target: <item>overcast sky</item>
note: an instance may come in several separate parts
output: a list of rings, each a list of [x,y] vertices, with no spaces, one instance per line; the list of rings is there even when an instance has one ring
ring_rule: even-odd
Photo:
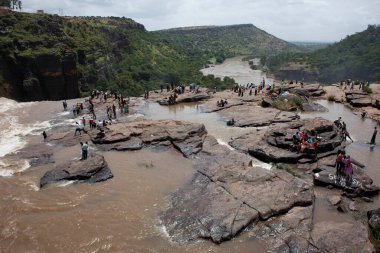
[[[292,41],[338,41],[350,34],[356,33],[366,29],[368,24],[380,24],[380,0],[47,0],[23,0],[23,11],[34,12],[38,9],[42,9],[48,13],[57,14],[61,13],[72,16],[122,16],[131,18],[145,26],[147,30],[154,30],[187,26],[212,25],[224,25],[250,23],[282,39]]]

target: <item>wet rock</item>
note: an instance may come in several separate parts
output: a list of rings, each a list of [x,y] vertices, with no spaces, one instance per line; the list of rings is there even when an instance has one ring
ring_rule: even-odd
[[[189,93],[183,96],[179,96],[181,97],[177,98],[176,103],[181,103],[194,102],[201,101],[207,99],[208,99],[211,97],[207,94],[195,94]]]
[[[145,121],[122,124],[110,125],[105,128],[105,136],[100,138],[97,135],[97,131],[89,131],[92,141],[100,147],[105,146],[109,149],[120,150],[118,151],[127,150],[140,149],[144,147],[153,146],[171,145],[180,151],[184,156],[188,157],[199,152],[201,150],[204,137],[207,133],[203,124],[199,124],[170,120],[162,120],[158,121]]]
[[[17,151],[17,153],[9,156],[15,156],[20,159],[25,159],[29,160],[30,165],[33,166],[41,165],[43,164],[54,163],[53,155],[53,151],[51,147],[46,144],[48,143],[40,143],[33,145],[29,145]]]
[[[341,222],[341,223],[329,221],[323,221],[315,224],[311,233],[311,238],[315,245],[319,250],[319,252],[336,252],[355,253],[359,252],[364,253],[371,253],[376,252],[368,237],[368,233],[364,225],[359,222],[355,221],[349,222]]]
[[[223,118],[227,120],[234,118],[235,122],[234,126],[241,127],[258,127],[272,125],[270,124],[289,122],[294,120],[299,117],[293,112],[283,112],[277,109],[273,108],[263,108],[260,106],[249,104],[245,104],[240,106],[234,106],[233,108],[229,108],[221,111],[220,113]]]
[[[341,201],[338,205],[337,209],[339,212],[346,213],[349,211],[349,203],[348,203],[345,201]]]
[[[371,228],[371,229],[378,230],[380,229],[380,208],[372,210],[371,210],[367,212],[368,222],[368,223]]]
[[[333,196],[328,196],[328,200],[330,203],[330,204],[334,206],[340,203],[342,199],[341,196],[337,195],[331,195]]]
[[[296,206],[307,206],[312,204],[313,198],[313,192],[311,186],[302,180],[293,176],[285,171],[279,170],[269,171],[260,167],[252,167],[250,157],[217,144],[216,140],[211,137],[206,137],[202,151],[196,155],[201,160],[196,166],[197,172],[191,182],[170,196],[170,207],[159,217],[169,235],[174,241],[182,243],[199,238],[208,238],[217,243],[231,238],[247,226],[254,224],[260,219],[264,220],[285,212]]]
[[[40,180],[40,186],[41,188],[49,184],[64,180],[77,180],[92,183],[104,181],[113,177],[113,175],[108,166],[103,156],[99,155],[89,157],[87,160],[72,161],[65,164],[57,165],[56,168],[45,173],[43,177]]]
[[[268,98],[264,97],[262,100],[261,106],[264,107],[272,107],[273,103],[273,100]]]
[[[268,252],[318,252],[309,241],[311,237],[309,233],[312,227],[312,206],[307,207],[295,207],[293,208],[285,214],[259,223],[249,232],[249,236],[255,239],[258,239],[266,243]]]
[[[335,168],[324,166],[319,166],[320,172],[314,174],[314,184],[321,186],[332,186],[339,189],[343,189],[348,197],[352,198],[364,196],[372,196],[376,194],[380,191],[380,188],[374,185],[372,185],[373,181],[370,177],[361,170],[355,167],[354,169],[353,178],[352,182],[347,182],[343,179],[337,180],[336,175],[335,177],[336,170]]]
[[[231,141],[230,145],[239,150],[246,152],[255,157],[265,162],[286,163],[299,163],[303,158],[305,163],[314,162],[315,156],[314,150],[307,150],[303,153],[297,151],[293,144],[292,135],[299,129],[304,129],[310,132],[316,132],[322,138],[318,146],[318,158],[330,156],[336,154],[341,144],[341,140],[339,136],[338,131],[334,126],[332,122],[321,118],[300,120],[277,126],[268,128],[265,133],[260,135],[249,133],[243,135]]]
[[[310,101],[308,102],[302,103],[302,110],[306,112],[327,112],[328,110],[327,108],[317,103],[315,103]]]

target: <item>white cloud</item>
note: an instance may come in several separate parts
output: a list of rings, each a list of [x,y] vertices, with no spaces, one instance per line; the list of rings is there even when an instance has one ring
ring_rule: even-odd
[[[244,0],[148,0],[80,0],[51,0],[47,1],[33,0],[25,0],[23,3],[25,11],[33,12],[38,9],[42,9],[49,13],[58,13],[61,8],[65,15],[86,16],[123,16],[131,18],[141,23],[149,30],[153,30],[185,26],[208,25],[223,25],[245,23],[250,23],[278,37],[289,40],[337,41],[350,34],[364,30],[368,24],[380,24],[380,0],[374,0]]]

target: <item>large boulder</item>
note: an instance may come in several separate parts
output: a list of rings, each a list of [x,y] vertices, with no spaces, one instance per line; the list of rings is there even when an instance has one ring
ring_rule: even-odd
[[[92,140],[97,146],[101,148],[103,147],[108,150],[116,150],[120,151],[127,150],[135,150],[150,146],[166,146],[171,145],[180,151],[184,156],[188,157],[199,152],[201,150],[203,140],[207,132],[203,124],[192,123],[170,120],[157,120],[159,121],[150,120],[123,124],[119,124],[106,126],[104,130],[105,136],[100,137],[96,131],[90,131],[89,134]]]
[[[376,208],[378,209],[371,210],[367,212],[368,221],[369,225],[373,230],[380,231],[380,208]]]
[[[295,151],[292,139],[292,135],[299,129],[317,133],[322,138],[318,145],[318,158],[329,156],[337,152],[342,142],[337,129],[332,122],[321,118],[299,120],[278,126],[270,127],[262,132],[260,133],[256,133],[250,132],[236,138],[230,142],[230,145],[237,149],[245,152],[265,162],[273,162],[278,163],[282,162],[287,163],[297,163],[305,159],[305,161],[311,161],[314,159],[315,155],[313,150],[307,150],[303,153]]]
[[[371,106],[372,104],[372,99],[369,97],[363,97],[365,98],[354,99],[350,101],[350,104],[355,107],[364,107]]]
[[[74,161],[56,166],[56,168],[52,170],[46,172],[40,180],[40,186],[41,188],[49,184],[64,180],[74,180],[92,183],[104,181],[113,177],[113,175],[102,155],[94,155],[85,160]]]
[[[201,153],[197,154],[199,161],[196,165],[197,172],[191,182],[172,194],[169,201],[171,206],[159,218],[172,240],[182,243],[199,238],[207,238],[217,243],[231,238],[250,224],[254,224],[259,220],[264,220],[283,213],[296,206],[307,206],[313,203],[313,191],[311,185],[282,170],[269,170],[253,165],[250,157],[235,151],[231,151],[226,147],[219,145],[213,137],[206,137]]]
[[[314,174],[313,179],[314,177],[314,184],[321,186],[332,186],[339,189],[343,189],[346,193],[347,196],[352,197],[372,196],[376,194],[380,191],[380,188],[372,184],[373,180],[361,169],[354,167],[353,179],[352,182],[347,182],[343,179],[339,180],[336,177],[335,172],[336,174],[336,169],[332,167],[320,165],[318,168],[319,172]]]
[[[234,126],[241,127],[257,127],[266,126],[277,123],[289,122],[294,120],[298,118],[297,114],[290,112],[286,112],[273,108],[263,108],[260,106],[249,104],[245,104],[240,106],[236,106],[221,111],[220,113],[223,118],[227,120],[234,118],[235,122]]]
[[[336,252],[355,253],[359,252],[364,253],[371,253],[376,252],[368,237],[368,233],[366,229],[363,224],[357,221],[345,222],[341,222],[323,221],[315,224],[311,233],[311,240],[313,243],[319,250],[318,252]]]

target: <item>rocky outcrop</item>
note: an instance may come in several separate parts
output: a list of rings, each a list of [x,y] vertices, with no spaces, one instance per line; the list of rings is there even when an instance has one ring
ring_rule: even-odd
[[[307,206],[312,204],[313,198],[313,192],[311,186],[302,180],[293,176],[285,171],[279,170],[273,170],[269,171],[260,167],[252,166],[249,156],[237,152],[231,151],[227,148],[219,145],[213,137],[207,137],[204,142],[202,151],[196,155],[201,162],[196,165],[197,171],[191,182],[174,193],[170,197],[170,207],[159,218],[172,240],[182,243],[199,238],[208,238],[217,243],[231,238],[248,225],[252,225],[260,220],[264,220],[287,211],[296,206]]]
[[[76,180],[84,182],[92,183],[104,181],[113,177],[113,175],[102,155],[94,155],[85,160],[73,161],[66,164],[57,165],[56,168],[45,173],[43,177],[40,180],[40,186],[41,188],[49,184],[57,182],[64,180]]]
[[[371,210],[367,212],[368,222],[369,225],[371,229],[376,230],[374,231],[379,231],[380,229],[380,208],[372,210]]]
[[[318,248],[319,252],[338,252],[355,253],[359,252],[364,253],[371,253],[376,252],[368,237],[367,231],[363,224],[357,221],[347,222],[340,222],[342,223],[327,221],[315,224],[311,233],[311,239],[314,245]]]
[[[202,148],[203,140],[207,132],[203,124],[197,124],[171,120],[162,120],[158,121],[145,121],[123,124],[110,125],[105,128],[105,137],[99,137],[96,130],[90,131],[88,132],[93,142],[98,145],[99,148],[103,148],[107,150],[135,150],[150,146],[172,146],[180,151],[184,156],[189,157],[199,152]]]
[[[263,108],[260,106],[249,104],[245,104],[240,106],[229,108],[220,111],[221,116],[226,120],[234,118],[235,122],[234,126],[239,127],[256,127],[267,126],[272,124],[288,122],[292,121],[298,118],[297,114],[290,112],[286,112],[273,108]]]
[[[317,103],[311,101],[307,101],[309,102],[302,103],[302,111],[307,112],[327,112],[328,110],[327,108]]]
[[[313,213],[312,206],[307,207],[295,207],[285,214],[281,216],[273,218],[259,224],[250,231],[248,233],[251,238],[258,239],[265,242],[267,245],[267,252],[303,252],[314,253],[321,252],[312,244],[311,239],[310,232],[312,228],[312,221]]]
[[[270,127],[260,134],[250,133],[245,134],[231,141],[230,145],[237,149],[247,153],[265,162],[285,163],[312,162],[315,156],[314,150],[307,150],[303,153],[297,151],[294,147],[292,139],[292,135],[299,129],[317,133],[322,138],[318,145],[318,158],[326,157],[337,152],[341,143],[342,142],[337,130],[332,122],[321,118],[315,118],[313,119],[308,119],[291,122],[280,126]]]
[[[204,93],[201,94],[197,93],[187,93],[183,95],[181,95],[177,98],[175,102],[170,102],[168,98],[165,98],[157,101],[160,105],[164,105],[166,106],[176,104],[185,103],[196,102],[204,100],[210,98],[210,97],[208,94]]]
[[[30,58],[17,57],[13,58],[9,57],[4,57],[0,63],[0,75],[4,78],[0,86],[6,87],[0,95],[23,101],[46,100],[57,100],[75,98],[79,97],[78,72],[76,64],[76,59],[74,54],[67,52],[62,55],[48,54],[43,54]]]

